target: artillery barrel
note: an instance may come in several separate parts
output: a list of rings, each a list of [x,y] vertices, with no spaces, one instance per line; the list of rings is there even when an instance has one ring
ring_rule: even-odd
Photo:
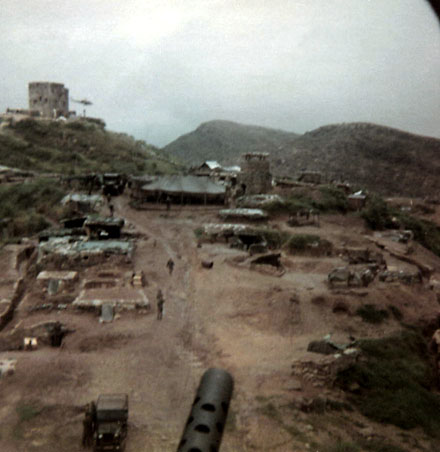
[[[229,373],[221,369],[211,368],[206,371],[202,377],[186,424],[178,447],[177,452],[214,452],[219,451],[221,440],[227,417],[229,406],[233,390],[233,378]]]

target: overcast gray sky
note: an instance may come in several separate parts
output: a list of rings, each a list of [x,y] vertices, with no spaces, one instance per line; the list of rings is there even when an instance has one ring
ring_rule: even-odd
[[[0,48],[0,112],[10,108],[27,108],[27,85],[29,81],[51,81],[64,83],[73,98],[88,98],[94,103],[86,113],[105,119],[109,129],[128,133],[158,146],[162,146],[210,119],[222,119],[277,128],[300,133],[331,123],[367,121],[440,138],[440,43],[439,22],[425,0],[75,0],[0,0],[0,30],[2,41]],[[83,107],[72,103],[71,108],[81,112]]]

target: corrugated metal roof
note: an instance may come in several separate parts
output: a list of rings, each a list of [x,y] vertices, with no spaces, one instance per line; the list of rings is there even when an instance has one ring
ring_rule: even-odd
[[[102,203],[104,202],[104,198],[100,195],[89,195],[78,193],[72,193],[67,195],[60,201],[63,205],[67,204],[69,202],[76,202],[87,203],[91,204]]]
[[[205,161],[205,164],[211,169],[220,168],[221,166],[217,161],[211,160],[207,160],[209,161]]]

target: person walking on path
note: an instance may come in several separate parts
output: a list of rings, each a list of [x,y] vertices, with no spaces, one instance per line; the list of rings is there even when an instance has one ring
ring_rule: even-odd
[[[170,276],[171,276],[174,268],[174,261],[170,258],[167,263],[166,266],[168,268]]]
[[[157,320],[162,320],[163,316],[164,302],[165,302],[161,289],[159,289],[157,293],[156,300],[157,298]]]

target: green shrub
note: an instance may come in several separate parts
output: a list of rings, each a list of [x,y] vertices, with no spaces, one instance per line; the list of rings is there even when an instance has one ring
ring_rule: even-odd
[[[304,193],[296,193],[289,196],[282,202],[278,201],[265,205],[264,209],[272,213],[279,213],[284,212],[293,215],[300,211],[317,210],[321,212],[337,212],[346,213],[348,209],[348,206],[346,194],[341,190],[335,187],[329,186],[324,186],[319,188],[319,195],[317,200],[313,199]]]
[[[324,186],[320,188],[320,199],[318,202],[314,203],[316,208],[322,212],[335,212],[346,213],[348,210],[348,204],[347,197],[344,191],[336,187],[330,186]]]
[[[361,211],[361,216],[365,221],[370,228],[374,230],[381,230],[393,226],[392,219],[392,214],[391,210],[386,203],[382,198],[376,195],[372,195],[368,201],[366,207]]]
[[[307,246],[313,243],[320,242],[320,237],[316,235],[308,234],[293,234],[289,239],[287,243],[287,247],[289,251],[293,253],[296,252],[301,252],[306,250]]]
[[[48,227],[49,223],[46,217],[56,219],[59,211],[61,211],[60,201],[65,193],[56,180],[50,179],[36,179],[26,183],[0,186],[0,217],[11,219],[7,227],[11,239],[24,236],[33,235]]]
[[[418,426],[422,427],[427,434],[438,437],[440,433],[440,396],[429,390],[435,386],[436,378],[435,373],[431,365],[427,345],[423,338],[417,331],[405,330],[398,334],[382,339],[374,339],[359,341],[358,346],[362,349],[364,360],[358,362],[351,367],[340,372],[337,377],[336,384],[343,389],[349,391],[355,382],[359,389],[349,397],[349,401],[358,408],[363,415],[377,422],[393,424],[403,429],[410,429]]]
[[[77,120],[73,120],[75,121],[70,121],[66,123],[65,127],[68,129],[76,131],[85,131],[96,128],[91,124],[86,122],[87,121]]]
[[[396,213],[396,215],[401,226],[405,229],[413,231],[415,240],[438,256],[440,256],[440,228],[436,225],[434,223],[411,216],[408,215],[403,212]]]
[[[286,232],[279,231],[274,229],[262,228],[256,228],[255,233],[263,237],[267,243],[269,248],[273,249],[277,249],[282,247],[286,243],[290,236],[290,234]]]
[[[20,215],[14,219],[11,226],[11,231],[13,236],[16,237],[28,236],[33,235],[49,227],[50,224],[42,215],[31,212],[32,213]]]
[[[0,186],[0,216],[5,217],[16,216],[21,215],[23,211],[28,211],[32,209],[38,210],[39,207],[44,206],[46,210],[49,210],[61,200],[65,193],[56,180],[50,179],[36,179],[25,183]]]
[[[386,319],[390,317],[388,311],[381,309],[376,309],[375,305],[371,304],[367,304],[362,306],[356,310],[356,315],[360,316],[364,322],[375,324],[379,324]]]
[[[265,203],[264,208],[266,211],[273,214],[287,212],[293,213],[293,211],[291,212],[292,209],[289,210],[285,201],[284,201],[277,200]]]
[[[417,218],[399,210],[390,208],[383,199],[374,194],[369,200],[366,207],[361,211],[361,216],[365,221],[368,227],[374,230],[380,230],[388,228],[395,228],[397,225],[404,229],[413,231],[415,240],[423,246],[440,257],[440,228],[432,222]]]
[[[202,237],[204,233],[204,232],[203,228],[199,228],[201,227],[194,229],[194,233],[196,238],[198,239]]]
[[[294,195],[288,197],[285,202],[285,209],[287,213],[291,214],[295,214],[300,211],[305,210],[309,210],[315,208],[313,200],[305,195],[298,194]]]

